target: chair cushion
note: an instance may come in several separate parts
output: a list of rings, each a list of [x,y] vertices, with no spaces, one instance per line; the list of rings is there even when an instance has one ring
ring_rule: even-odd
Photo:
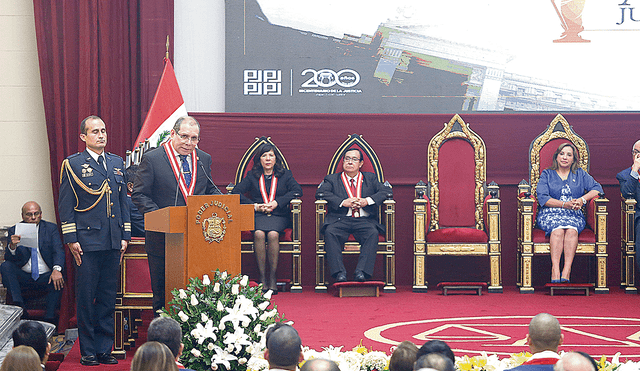
[[[580,234],[578,238],[578,243],[596,243],[595,233],[591,229],[585,228]],[[549,243],[549,237],[546,237],[544,231],[535,227],[532,232],[532,241],[535,245],[535,243]]]
[[[428,243],[453,243],[457,242],[472,243],[488,243],[488,236],[484,231],[473,228],[441,228],[427,233],[426,239]]]
[[[293,232],[291,228],[288,228],[284,230],[284,231],[280,236],[280,241],[283,242],[292,242],[292,236]],[[253,232],[251,231],[242,231],[241,234],[241,241],[245,242],[249,241],[253,241]]]
[[[439,227],[475,227],[475,155],[474,150],[470,143],[463,139],[453,138],[442,144],[439,151],[438,166],[439,206]]]
[[[540,168],[539,166],[540,171],[548,168],[552,166],[553,160],[553,156],[555,152],[561,144],[566,143],[570,143],[570,141],[564,138],[557,138],[549,141],[542,147],[539,153],[539,160]]]
[[[356,149],[360,150],[363,156],[363,164],[360,170],[364,172],[369,172],[376,173],[370,157],[368,156],[366,151],[359,145],[354,143],[349,146],[349,149],[345,150],[343,154],[347,152],[348,150],[352,149]],[[336,168],[334,173],[339,173],[343,171],[343,164],[342,159],[336,164]]]

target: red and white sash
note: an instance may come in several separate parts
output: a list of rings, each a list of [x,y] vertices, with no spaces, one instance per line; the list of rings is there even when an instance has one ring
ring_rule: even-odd
[[[350,199],[356,197],[361,198],[362,185],[362,181],[363,177],[361,172],[354,178],[355,182],[356,194],[354,195],[351,189],[349,180],[347,177],[345,172],[342,172],[341,177],[344,186]],[[360,213],[358,208],[352,208],[352,217],[359,217]]]
[[[188,189],[187,189],[185,180],[178,162],[176,153],[169,141],[168,141],[163,144],[163,147],[166,153],[168,158],[174,175],[185,200],[185,204],[187,201],[187,197],[194,193],[197,176],[198,167],[196,166],[197,162],[197,158],[195,149],[190,155],[191,157],[191,166],[192,178],[191,183]]]
[[[278,180],[276,176],[272,175],[270,190],[268,197],[267,195],[266,186],[264,177],[263,173],[259,179],[259,186],[263,201],[266,204],[271,202],[275,200],[276,191],[277,187]]]

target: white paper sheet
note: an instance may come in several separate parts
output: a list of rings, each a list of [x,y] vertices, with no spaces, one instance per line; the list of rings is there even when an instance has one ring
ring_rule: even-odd
[[[15,230],[15,235],[20,235],[20,241],[19,245],[27,247],[37,248],[37,225],[33,223],[21,223],[16,223]]]

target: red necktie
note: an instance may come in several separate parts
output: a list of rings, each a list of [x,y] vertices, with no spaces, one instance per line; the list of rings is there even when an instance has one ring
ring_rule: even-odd
[[[350,179],[350,186],[351,192],[354,197],[356,197],[356,190],[355,183],[354,179]]]

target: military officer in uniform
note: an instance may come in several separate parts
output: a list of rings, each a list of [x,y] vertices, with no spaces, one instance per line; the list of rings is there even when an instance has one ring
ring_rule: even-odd
[[[127,191],[123,160],[118,156],[104,151],[107,141],[106,127],[102,119],[96,116],[89,116],[82,121],[80,128],[80,139],[86,143],[86,150],[70,156],[63,161],[60,178],[59,211],[61,220],[64,243],[68,246],[74,258],[76,266],[76,289],[77,315],[82,365],[94,366],[101,364],[114,364],[118,362],[111,354],[114,336],[114,316],[119,266],[120,260],[126,249],[131,232],[129,209],[127,201]]]

